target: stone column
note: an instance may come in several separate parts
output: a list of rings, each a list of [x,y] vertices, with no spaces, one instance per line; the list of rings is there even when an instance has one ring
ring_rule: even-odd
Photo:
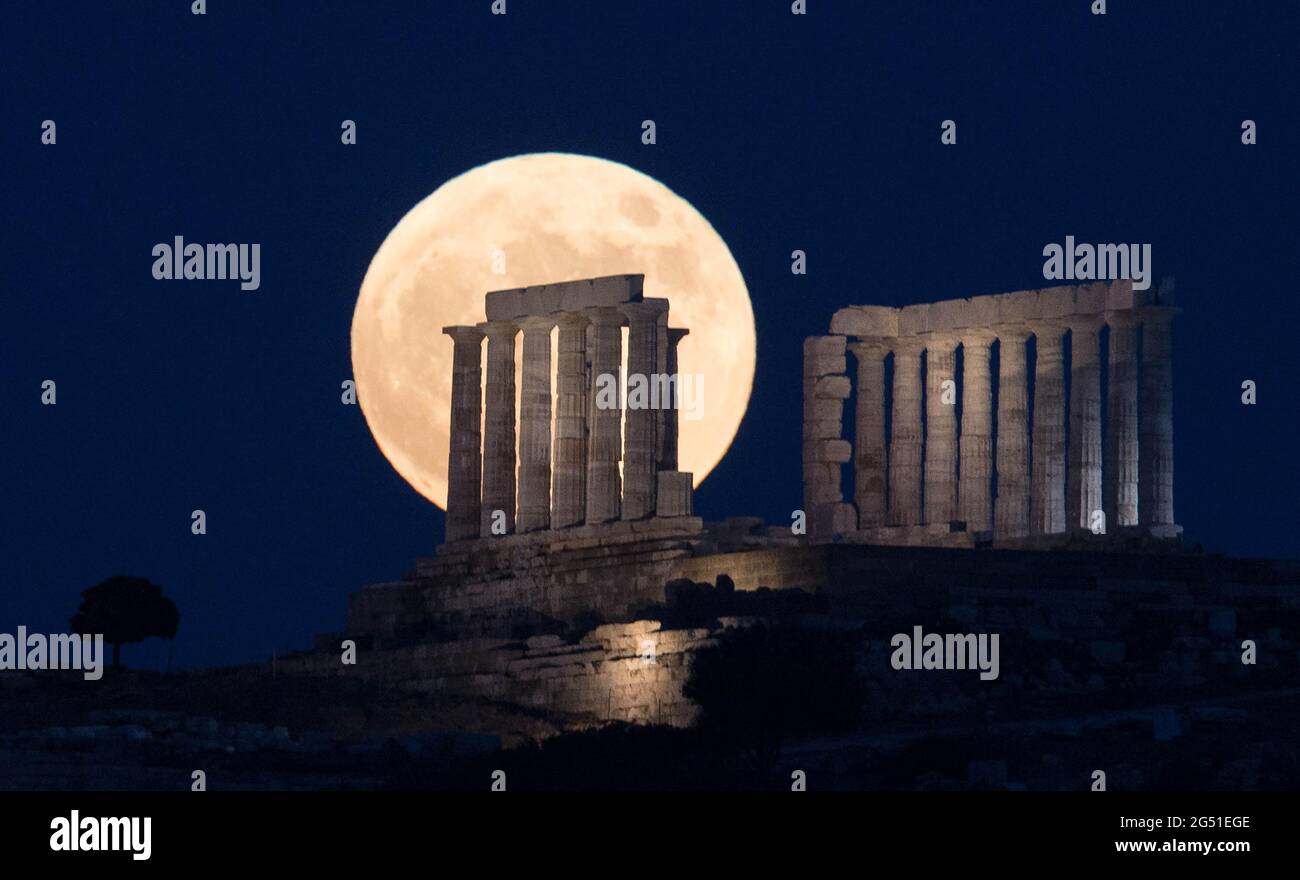
[[[668,309],[664,308],[658,315],[655,336],[656,349],[655,360],[655,373],[664,378],[660,380],[657,376],[652,383],[662,389],[666,389],[669,393],[660,397],[659,404],[655,411],[654,469],[657,473],[662,467],[665,455],[665,445],[668,414],[671,410],[675,387],[675,380],[666,379],[675,371],[668,369]],[[656,477],[656,497],[658,482]]]
[[[894,348],[894,367],[892,425],[889,461],[889,521],[891,525],[916,525],[921,523],[921,478],[922,432],[920,403],[922,389],[920,359],[923,343],[915,337],[897,339]]]
[[[1004,327],[997,330],[1000,343],[996,456],[997,492],[995,503],[995,538],[1002,539],[1024,537],[1028,532],[1029,504],[1028,440],[1028,395],[1026,353],[1026,342],[1030,334],[1023,327]]]
[[[515,372],[515,339],[518,329],[513,321],[492,321],[477,325],[487,336],[487,365],[483,452],[481,535],[486,536],[494,534],[492,529],[497,511],[503,512],[505,533],[514,532],[516,509],[516,436],[515,417],[516,395]]]
[[[551,386],[551,332],[556,319],[545,316],[532,316],[522,319],[523,341],[523,356],[520,413],[520,460],[517,528],[520,533],[548,528],[550,520],[552,391]]]
[[[453,339],[453,367],[448,467],[448,491],[445,541],[451,542],[480,536],[480,493],[481,464],[480,433],[481,405],[481,342],[484,333],[472,326],[449,326],[442,330]]]
[[[1056,534],[1066,531],[1065,510],[1065,431],[1063,329],[1060,325],[1045,323],[1033,326],[1037,342],[1032,449],[1031,534]]]
[[[681,378],[679,374],[678,345],[683,337],[689,334],[689,330],[684,328],[666,328],[665,336],[666,344],[666,372],[670,379],[672,391],[672,398],[664,412],[661,450],[660,471],[676,471],[679,463],[679,429],[681,393]],[[698,395],[699,389],[692,387],[693,393]]]
[[[963,333],[963,381],[960,455],[959,518],[966,522],[968,532],[989,532],[992,528],[992,507],[991,484],[994,466],[992,395],[990,364],[990,349],[995,336],[990,332],[975,331]]]
[[[1071,334],[1071,389],[1069,443],[1066,500],[1066,524],[1068,529],[1091,530],[1093,514],[1102,510],[1102,457],[1099,335],[1102,317],[1075,317],[1069,323]]]
[[[1142,525],[1165,526],[1174,524],[1173,496],[1172,353],[1172,320],[1176,312],[1171,307],[1154,307],[1142,310],[1142,373],[1139,472],[1139,520]]]
[[[859,528],[867,529],[886,525],[886,459],[884,361],[887,350],[884,339],[861,339],[849,346],[857,361],[856,415],[854,461],[855,479],[854,495],[859,519]]]
[[[1111,531],[1117,527],[1137,525],[1138,519],[1138,482],[1137,335],[1138,317],[1132,312],[1114,312],[1107,317],[1110,326],[1108,403],[1106,443],[1103,471],[1103,506],[1107,530]]]
[[[587,419],[588,413],[587,388],[586,331],[589,321],[581,314],[567,313],[558,318],[557,392],[556,403],[554,485],[551,519],[551,528],[563,528],[583,523],[585,519],[587,454]]]
[[[947,524],[957,518],[957,449],[955,348],[958,340],[946,334],[934,334],[926,338],[927,351],[925,469],[924,521],[928,524]],[[944,382],[950,382],[951,392],[945,397]]]
[[[585,523],[592,524],[619,519],[621,504],[621,481],[619,467],[622,445],[622,408],[619,378],[621,366],[621,328],[624,322],[622,315],[614,308],[595,308],[585,312],[591,323],[588,330],[588,352],[590,360],[589,419],[589,434],[587,450],[587,498]]]
[[[626,402],[626,435],[624,439],[623,473],[624,487],[621,517],[625,520],[635,520],[654,515],[656,494],[656,439],[657,417],[656,410],[652,408],[649,390],[656,370],[658,346],[657,342],[659,314],[664,310],[662,304],[644,301],[620,307],[629,322],[628,357],[628,393]],[[634,384],[640,382],[643,390],[639,394]]]
[[[841,483],[842,465],[852,459],[852,446],[843,436],[843,403],[851,394],[851,383],[847,376],[846,337],[842,335],[808,336],[803,343],[803,395],[802,456],[804,507],[808,539],[814,543],[823,543],[852,532],[858,527],[858,516],[852,504],[845,503]]]

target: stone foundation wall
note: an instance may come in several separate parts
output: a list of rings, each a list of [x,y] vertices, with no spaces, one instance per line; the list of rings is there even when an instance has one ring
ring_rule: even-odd
[[[718,590],[709,613],[781,618],[786,624],[847,632],[858,647],[867,699],[863,720],[881,723],[950,718],[973,711],[1026,713],[1056,704],[1076,710],[1107,710],[1118,701],[1133,705],[1286,685],[1300,670],[1300,564],[1186,554],[878,547],[856,545],[784,546],[691,556],[699,536],[661,534],[650,540],[563,548],[539,546],[445,554],[410,580],[367,589],[354,600],[351,636],[358,640],[358,665],[341,666],[336,636],[319,653],[281,660],[282,671],[362,677],[408,692],[486,700],[542,712],[561,730],[618,720],[688,726],[697,711],[682,695],[694,654],[740,620],[723,616],[683,623],[663,589],[675,577],[711,585],[724,575],[734,583],[735,593]],[[999,633],[1001,678],[982,683],[973,672],[907,673],[890,668],[890,636],[916,626],[928,633]],[[761,587],[816,595],[816,613],[763,610]],[[414,639],[392,624],[432,613],[456,624],[441,635]],[[638,618],[582,627],[582,612],[631,613],[640,602],[673,625]],[[513,639],[500,634],[501,625],[544,620],[565,625],[565,632]],[[1241,640],[1255,640],[1260,658],[1254,667],[1240,663]]]
[[[687,727],[695,718],[696,707],[681,695],[694,652],[710,644],[727,621],[712,630],[706,628],[662,631],[657,621],[637,621],[599,626],[572,643],[553,635],[534,636],[525,640],[478,638],[391,647],[361,648],[355,665],[342,665],[338,649],[280,659],[279,670],[290,674],[342,676],[372,681],[404,692],[477,699],[510,704],[525,710],[541,710],[560,729],[577,729],[610,721],[644,722]]]
[[[644,607],[664,601],[664,584],[673,578],[674,565],[693,556],[706,541],[702,521],[694,517],[672,517],[481,539],[440,546],[437,558],[419,561],[416,571],[402,581],[372,586],[354,596],[349,610],[348,632],[394,641],[431,636],[451,637],[488,636],[506,638],[523,633],[566,632],[578,623],[629,621]]]

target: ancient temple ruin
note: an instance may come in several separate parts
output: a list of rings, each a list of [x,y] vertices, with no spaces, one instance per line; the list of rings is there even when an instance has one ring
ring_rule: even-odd
[[[958,299],[905,307],[851,306],[834,313],[828,335],[808,338],[804,347],[803,485],[810,533],[814,541],[842,540],[892,544],[1052,544],[1076,534],[1173,538],[1182,532],[1174,521],[1171,332],[1174,314],[1172,281],[1155,291],[1136,291],[1128,280]],[[845,437],[844,402],[856,393],[852,443]],[[841,487],[841,466],[853,463],[852,502]],[[1031,336],[1037,349],[1032,378],[1032,415],[1026,352]],[[1103,439],[1102,370],[1107,377],[1105,435]],[[1108,327],[1108,357],[1101,363],[1100,336]],[[998,347],[995,408],[991,351]],[[855,382],[849,379],[846,351],[857,361]],[[892,388],[886,388],[886,359],[892,360]],[[1065,334],[1070,338],[1070,362],[1064,358]]]
[[[454,340],[446,538],[447,542],[658,517],[688,517],[691,513],[692,474],[677,470],[678,420],[676,401],[677,345],[688,330],[668,327],[668,300],[643,297],[643,274],[604,277],[491,292],[485,296],[485,323],[442,328]],[[616,407],[604,406],[595,390],[598,378],[621,375],[622,327],[628,327],[628,374],[664,383],[668,393],[661,405],[626,408],[621,392]],[[523,361],[519,407],[518,454],[516,450],[516,338],[522,334]],[[557,378],[552,389],[551,362],[552,329],[558,327]],[[482,339],[487,338],[486,400],[481,400]],[[555,407],[552,445],[552,400]]]

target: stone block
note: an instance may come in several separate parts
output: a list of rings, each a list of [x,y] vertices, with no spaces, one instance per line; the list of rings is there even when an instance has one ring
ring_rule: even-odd
[[[829,335],[827,336],[810,336],[805,339],[803,349],[805,358],[814,357],[828,357],[843,356],[846,349],[846,338],[841,335]]]
[[[805,483],[810,485],[817,484],[835,485],[838,493],[838,486],[841,476],[839,465],[815,458],[811,451],[806,454],[806,459],[803,464],[803,479]]]
[[[814,379],[828,375],[842,375],[846,373],[847,367],[847,358],[843,355],[836,356],[815,356],[810,358],[806,357],[804,361],[804,377]]]
[[[840,420],[819,420],[814,419],[803,421],[803,438],[808,439],[826,438],[833,439],[842,437],[843,431],[843,426]]]
[[[851,393],[851,384],[849,378],[843,375],[820,376],[816,381],[814,391],[816,397],[820,398],[841,399],[847,399]]]
[[[994,295],[983,295],[969,298],[966,317],[970,327],[989,327],[997,323],[1000,319],[998,297]]]
[[[527,287],[524,291],[522,299],[522,305],[527,315],[548,315],[560,310],[561,304],[567,285],[561,284],[546,284]]]
[[[1002,294],[997,297],[999,302],[999,323],[1016,323],[1039,320],[1041,316],[1041,305],[1038,291],[1029,290]]]
[[[809,461],[836,463],[848,463],[852,458],[852,446],[847,440],[839,439],[821,439],[819,440],[811,440],[804,444],[805,456]]]
[[[805,338],[803,350],[803,375],[808,378],[832,374],[841,374],[846,371],[847,365],[845,354],[845,336],[821,336]]]
[[[889,338],[898,334],[898,309],[884,306],[852,306],[835,311],[831,321],[830,329],[832,333],[868,338],[878,337]]]
[[[546,315],[564,311],[577,311],[588,308],[609,307],[643,300],[644,274],[609,276],[546,284],[489,292],[485,297],[485,313],[488,320],[510,320],[532,315]]]
[[[806,421],[833,421],[837,423],[842,423],[843,413],[843,403],[840,399],[826,398],[815,398],[810,411],[811,418]]]
[[[814,541],[821,542],[830,541],[835,537],[849,534],[857,529],[857,513],[855,507],[851,504],[840,502],[819,504],[815,509],[812,524],[812,536]]]
[[[930,328],[930,304],[925,304],[903,307],[899,312],[898,331],[899,336],[906,336],[929,332]]]
[[[598,277],[567,285],[561,296],[560,308],[564,311],[576,311],[587,308],[612,307],[625,303],[643,301],[644,275],[638,274]]]
[[[674,471],[658,471],[657,479],[656,516],[661,517],[683,517],[692,515],[692,474],[688,472]]]
[[[969,313],[969,301],[965,299],[951,299],[930,304],[929,321],[929,329],[933,332],[949,331],[963,328],[970,325]]]
[[[1122,280],[1111,281],[1107,294],[1107,309],[1111,311],[1120,311],[1134,308],[1141,304],[1132,286],[1131,280]]]
[[[497,291],[487,293],[485,297],[485,313],[487,321],[504,320],[511,320],[525,315],[523,300],[525,288],[516,288]]]
[[[1075,313],[1076,305],[1076,286],[1059,286],[1045,289],[1039,292],[1039,318],[1044,319],[1054,319],[1067,317]]]
[[[1106,281],[1082,285],[1076,288],[1075,297],[1075,313],[1089,315],[1100,314],[1106,311],[1109,285]]]

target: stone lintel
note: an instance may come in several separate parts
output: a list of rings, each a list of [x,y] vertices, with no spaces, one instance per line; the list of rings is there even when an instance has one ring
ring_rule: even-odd
[[[1173,279],[1162,279],[1158,289],[1134,290],[1131,280],[1101,281],[954,299],[902,307],[854,305],[836,311],[830,325],[831,333],[866,339],[903,337],[983,329],[999,325],[1020,325],[1046,321],[1069,322],[1080,316],[1103,316],[1114,312],[1153,307],[1173,306]]]
[[[629,323],[645,320],[657,321],[668,312],[669,304],[668,300],[664,298],[647,298],[630,302],[618,307],[620,312],[628,319]]]
[[[644,274],[628,274],[553,283],[490,292],[485,295],[485,313],[488,320],[511,320],[533,315],[542,315],[601,307],[615,307],[627,303],[643,301]]]
[[[443,333],[452,337],[454,341],[465,341],[470,343],[481,341],[484,336],[483,331],[476,326],[472,325],[454,325],[441,328]]]
[[[851,306],[837,310],[831,320],[830,333],[867,338],[889,338],[898,335],[898,308],[884,306]]]

